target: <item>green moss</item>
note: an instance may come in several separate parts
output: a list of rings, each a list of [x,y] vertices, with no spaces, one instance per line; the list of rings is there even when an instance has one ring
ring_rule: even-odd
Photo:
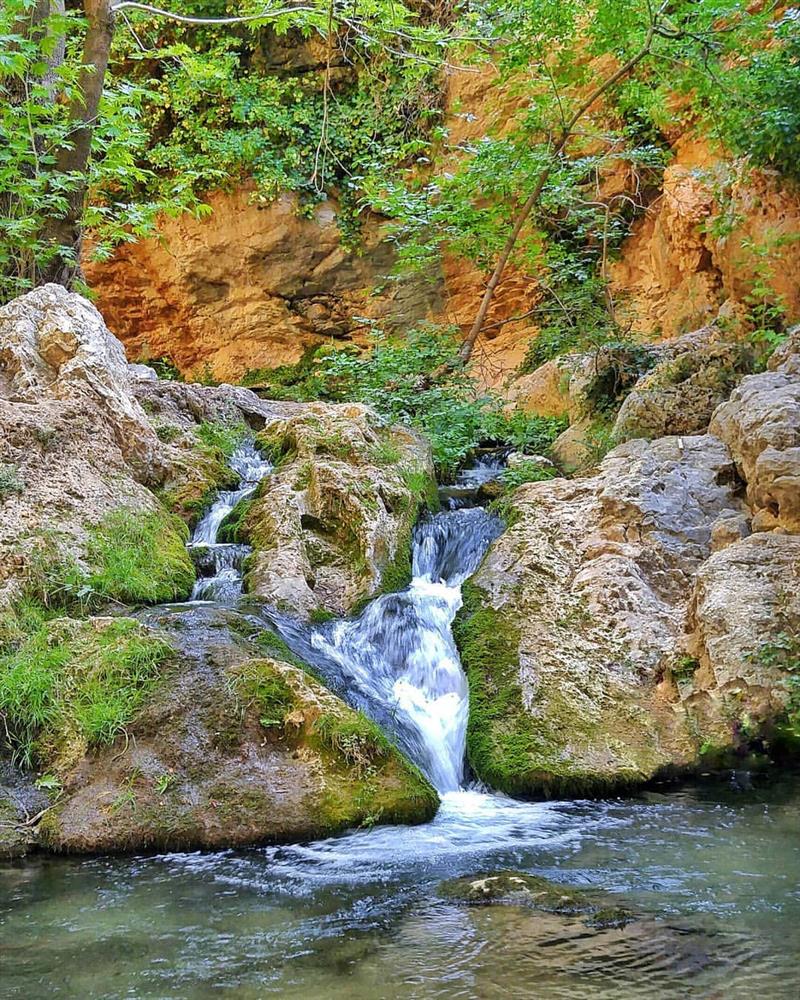
[[[86,579],[87,585],[94,594],[123,603],[156,603],[189,597],[195,578],[195,570],[186,548],[189,531],[180,519],[162,510],[144,513],[131,510],[119,510],[111,513],[91,529],[86,554],[90,570]]]
[[[195,429],[195,434],[202,447],[211,452],[219,452],[226,459],[230,459],[237,447],[239,447],[248,435],[248,428],[241,422],[233,423],[203,422]]]
[[[568,750],[569,745],[590,746],[597,742],[607,743],[609,735],[617,732],[623,721],[613,719],[609,708],[600,727],[579,716],[560,690],[539,688],[536,696],[546,707],[538,718],[526,708],[519,680],[519,630],[505,615],[490,606],[481,588],[468,581],[463,588],[463,605],[454,622],[453,631],[469,683],[470,711],[467,734],[468,761],[479,778],[491,786],[512,795],[569,795],[596,794],[645,780],[651,749],[644,745],[636,749],[629,768],[618,762],[611,772],[590,768],[576,761],[576,755]]]
[[[229,460],[234,451],[250,432],[243,423],[226,424],[206,422],[199,425],[195,430],[196,443],[190,455],[190,471],[186,478],[179,484],[165,488],[160,494],[165,506],[192,526],[204,511],[208,509],[221,489],[234,489],[239,483],[238,475],[230,468]]]
[[[256,435],[255,442],[258,449],[268,461],[278,468],[292,460],[297,455],[297,446],[293,436],[284,429],[279,430],[263,430]]]
[[[293,691],[278,668],[266,660],[252,660],[245,663],[235,676],[235,686],[238,696],[250,707],[254,707],[258,715],[260,724],[266,728],[283,729],[286,718],[298,702]]]
[[[217,536],[217,541],[225,543],[249,543],[249,534],[246,524],[246,520],[253,503],[253,499],[246,499],[241,501],[223,520],[220,525]]]
[[[136,715],[172,649],[165,640],[130,618],[77,621],[62,618],[39,626],[17,649],[0,657],[0,707],[14,752],[26,762],[53,763],[73,749],[111,743]]]
[[[438,795],[419,770],[405,758],[388,740],[379,727],[360,712],[347,710],[341,714],[326,712],[315,721],[308,743],[319,751],[325,764],[325,791],[313,805],[313,812],[320,829],[332,832],[352,825],[369,826],[378,823],[412,824],[428,821],[434,816],[439,804]]]
[[[333,620],[337,617],[334,613],[322,608],[319,608],[312,611],[309,617],[309,622],[312,624],[323,624],[328,621]]]
[[[352,712],[343,716],[327,713],[320,716],[316,721],[313,728],[313,734],[318,744],[335,756],[350,770],[361,777],[385,761],[389,756],[393,748],[381,730],[361,712]]]

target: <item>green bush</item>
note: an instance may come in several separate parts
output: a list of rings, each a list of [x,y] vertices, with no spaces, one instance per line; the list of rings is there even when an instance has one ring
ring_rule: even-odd
[[[403,423],[421,430],[430,440],[437,471],[442,478],[451,477],[474,449],[483,444],[512,446],[518,449],[546,453],[551,443],[566,425],[565,421],[526,415],[520,412],[506,413],[500,396],[477,390],[475,384],[458,359],[459,342],[453,330],[431,327],[411,331],[406,337],[392,340],[376,333],[368,353],[358,354],[349,349],[318,352],[314,357],[314,367],[305,386],[314,392],[314,398],[365,403],[373,408],[389,423]],[[395,461],[395,451],[383,449],[378,457]]]
[[[23,488],[23,483],[18,473],[17,466],[10,464],[0,463],[0,502],[13,494],[22,492]]]
[[[554,478],[559,475],[558,471],[554,466],[544,465],[534,460],[527,460],[505,469],[500,476],[502,484],[507,488],[512,489],[525,483],[546,481]]]

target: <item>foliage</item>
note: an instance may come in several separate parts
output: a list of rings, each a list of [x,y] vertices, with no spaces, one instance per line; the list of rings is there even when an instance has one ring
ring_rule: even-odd
[[[0,463],[0,502],[14,494],[21,493],[25,487],[20,477],[16,466],[12,464]]]
[[[534,459],[530,459],[518,463],[503,470],[500,479],[504,487],[511,489],[526,483],[547,481],[559,475],[558,470],[553,465],[544,465]]]
[[[70,751],[71,741],[91,747],[111,743],[134,718],[155,681],[162,665],[172,651],[168,643],[130,618],[81,622],[65,619],[39,624],[15,649],[0,656],[0,709],[15,753],[27,764],[49,762]]]
[[[677,94],[682,115],[700,122],[705,132],[731,151],[748,153],[752,164],[776,166],[789,177],[799,177],[800,147],[796,94],[800,81],[797,48],[800,43],[800,19],[794,9],[779,13],[775,3],[744,6],[737,0],[684,0],[659,7],[646,0],[597,0],[592,5],[524,0],[487,0],[470,6],[465,16],[492,42],[491,59],[499,68],[496,85],[504,101],[513,96],[518,109],[510,118],[499,119],[494,132],[447,149],[447,171],[403,177],[375,178],[367,193],[374,205],[394,219],[401,267],[428,271],[445,250],[489,272],[498,260],[509,233],[509,222],[533,196],[533,209],[514,242],[509,265],[534,278],[541,295],[528,313],[540,329],[524,365],[528,371],[566,351],[594,349],[625,336],[608,284],[609,267],[633,220],[651,203],[670,155],[668,137],[675,120]],[[584,113],[562,153],[557,144],[573,114],[578,113],[591,90],[647,45],[650,53]],[[478,61],[486,54],[481,47],[471,55]]]
[[[564,421],[525,415],[520,412],[506,413],[499,396],[480,392],[457,358],[458,341],[452,331],[429,327],[409,332],[405,338],[392,340],[375,333],[369,353],[357,354],[349,350],[332,351],[318,356],[312,374],[312,391],[335,401],[357,401],[370,405],[389,423],[399,422],[418,428],[430,439],[437,470],[442,477],[451,476],[472,450],[481,444],[510,445],[521,450],[545,453],[564,425]]]
[[[353,229],[360,178],[381,165],[406,163],[423,150],[440,114],[433,81],[441,59],[441,29],[421,22],[399,3],[375,0],[357,9],[313,0],[278,18],[269,16],[237,26],[190,26],[134,10],[117,17],[112,57],[91,139],[90,190],[83,221],[92,234],[94,256],[106,259],[116,244],[154,234],[157,217],[189,211],[200,217],[211,211],[202,199],[204,191],[252,178],[256,197],[266,200],[287,189],[300,192],[309,210],[333,185],[342,186],[342,214]],[[45,236],[46,221],[68,216],[70,194],[82,191],[86,180],[81,171],[58,172],[58,153],[72,144],[71,102],[81,102],[81,55],[86,22],[69,3],[66,15],[52,12],[33,29],[36,0],[7,0],[0,12],[0,258],[0,302],[35,284],[41,272],[55,257],[74,258],[75,248],[54,246]],[[325,38],[325,69],[285,74],[282,47],[316,41]],[[175,0],[169,7],[177,13],[225,16],[253,12],[253,0]]]
[[[180,519],[161,510],[147,513],[119,509],[109,514],[91,530],[86,555],[90,569],[86,577],[86,585],[94,599],[105,598],[124,603],[155,603],[186,598],[191,590],[195,577],[194,567],[186,549],[188,531]]]

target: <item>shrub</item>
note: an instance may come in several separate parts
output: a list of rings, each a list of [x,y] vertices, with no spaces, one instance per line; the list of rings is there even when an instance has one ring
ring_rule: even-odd
[[[476,447],[482,444],[509,445],[522,450],[546,451],[565,425],[563,421],[504,411],[501,397],[480,391],[458,360],[458,340],[453,330],[429,327],[412,331],[404,339],[390,340],[379,334],[374,335],[369,353],[356,354],[350,349],[319,352],[315,357],[314,380],[315,398],[362,402],[372,407],[389,423],[403,423],[420,429],[430,440],[435,464],[441,477],[450,477]],[[394,459],[394,450],[382,450],[380,458]]]
[[[512,489],[525,483],[546,481],[554,478],[560,474],[554,466],[544,465],[534,460],[527,460],[504,470],[500,477],[502,484],[507,488]]]
[[[13,494],[22,492],[23,488],[23,482],[20,477],[16,466],[12,464],[0,463],[0,502]]]

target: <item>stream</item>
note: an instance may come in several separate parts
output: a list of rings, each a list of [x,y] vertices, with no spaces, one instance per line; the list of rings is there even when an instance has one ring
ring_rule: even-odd
[[[414,533],[413,579],[405,591],[376,598],[359,617],[307,627],[286,616],[269,615],[293,650],[318,670],[334,690],[376,720],[437,787],[443,802],[433,822],[416,827],[375,827],[308,844],[214,853],[197,852],[142,858],[60,859],[46,856],[0,865],[1,997],[255,998],[272,995],[290,998],[577,998],[751,997],[757,991],[778,999],[795,997],[800,953],[800,776],[788,772],[768,778],[738,772],[722,780],[651,789],[634,797],[601,801],[518,802],[477,785],[465,767],[467,687],[450,629],[461,600],[461,584],[474,572],[502,524],[482,508],[469,505],[469,491],[497,473],[497,462],[487,461],[467,472],[448,495],[450,508],[421,520]],[[584,923],[511,906],[463,907],[438,896],[441,880],[505,868],[621,894],[638,919],[626,927],[588,931]],[[240,489],[221,495],[192,535],[202,573],[192,598],[233,603],[241,593],[245,546],[218,543],[219,525],[238,502],[253,493],[270,466],[246,443],[231,460],[242,481]]]

